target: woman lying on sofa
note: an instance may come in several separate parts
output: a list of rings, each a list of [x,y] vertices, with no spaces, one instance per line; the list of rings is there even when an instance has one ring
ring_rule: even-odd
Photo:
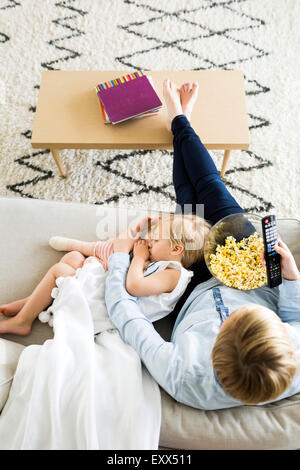
[[[247,404],[260,404],[279,400],[300,392],[300,375],[299,371],[300,335],[291,323],[300,321],[300,276],[294,259],[288,247],[281,241],[275,249],[281,256],[283,284],[273,289],[266,287],[246,292],[236,290],[225,286],[211,276],[203,261],[193,266],[194,276],[177,308],[182,307],[176,320],[170,342],[164,341],[138,307],[135,298],[129,295],[125,288],[125,279],[129,264],[129,254],[133,244],[132,240],[123,240],[115,242],[114,252],[109,259],[109,273],[106,287],[106,302],[110,318],[119,331],[124,341],[134,348],[153,377],[175,400],[199,409],[221,409]],[[198,84],[185,84],[179,89],[167,79],[164,83],[164,96],[168,110],[168,125],[174,136],[174,153],[173,178],[177,201],[182,211],[187,203],[195,212],[197,204],[204,204],[204,217],[212,224],[230,214],[244,212],[225,187],[209,154],[190,125],[189,121],[198,93]]]

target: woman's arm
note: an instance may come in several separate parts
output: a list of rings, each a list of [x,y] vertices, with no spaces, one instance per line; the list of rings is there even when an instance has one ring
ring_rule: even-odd
[[[283,322],[291,323],[294,322],[300,322],[300,279],[291,281],[284,279],[282,283],[279,287],[279,297],[277,309],[278,316],[280,317]]]
[[[136,298],[129,295],[125,288],[125,280],[129,264],[129,257],[126,253],[115,252],[109,259],[109,269],[106,282],[105,297],[109,316],[125,342],[135,349],[137,353],[153,377],[170,395],[176,399],[180,391],[184,369],[184,358],[182,352],[177,345],[171,342],[167,342],[157,333],[152,324],[142,313],[136,301]]]
[[[281,257],[281,269],[283,280],[282,284],[279,287],[278,314],[282,321],[287,322],[300,322],[300,275],[294,257],[286,244],[280,240],[278,241],[279,246],[274,245],[274,249]]]
[[[180,277],[180,271],[175,269],[165,269],[164,271],[144,277],[145,262],[149,259],[149,251],[145,240],[139,240],[134,247],[134,255],[130,266],[128,272],[126,280],[126,288],[129,294],[136,296],[142,296],[159,295],[157,294],[172,292],[175,288]]]

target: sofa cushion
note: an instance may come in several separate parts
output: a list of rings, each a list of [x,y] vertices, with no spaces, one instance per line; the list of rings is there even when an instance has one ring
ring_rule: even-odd
[[[29,295],[50,266],[59,260],[63,254],[55,251],[48,245],[49,238],[54,235],[59,235],[91,241],[100,238],[104,239],[126,228],[129,221],[140,217],[146,213],[138,208],[129,210],[105,206],[58,202],[54,202],[15,198],[0,198],[0,215],[3,229],[0,240],[0,252],[2,264],[0,275],[0,303],[5,303]],[[212,411],[197,410],[177,402],[162,390],[162,420],[160,446],[168,448],[187,449],[294,449],[300,447],[300,394],[270,405],[259,406],[246,406],[224,410]],[[293,251],[298,265],[300,265],[300,222],[294,219],[278,220],[279,234]],[[41,344],[53,335],[52,329],[46,324],[42,324],[36,319],[30,335],[26,337],[3,335],[7,339],[24,345],[33,344]],[[155,323],[154,326],[164,338],[169,341],[174,322],[171,315]]]
[[[0,339],[0,413],[3,408],[7,400],[12,382],[18,362],[19,357],[24,348],[24,346],[14,342],[3,339]]]
[[[281,450],[291,450],[300,448],[300,393],[289,398],[275,403],[261,406],[244,406],[228,409],[209,411],[197,410],[174,401],[166,392],[162,390],[162,421],[160,439],[160,447],[169,448],[195,450]]]

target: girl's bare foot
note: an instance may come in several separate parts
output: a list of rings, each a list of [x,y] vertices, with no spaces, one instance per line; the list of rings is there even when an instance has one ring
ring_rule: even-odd
[[[21,335],[21,336],[25,336],[29,334],[31,330],[31,324],[26,323],[17,315],[14,317],[6,320],[0,321],[0,334],[8,334],[6,333]]]
[[[0,306],[0,315],[9,316],[13,316],[19,313],[19,312],[25,304],[27,299],[28,298],[24,298],[10,303],[9,304],[5,304]]]
[[[194,83],[187,82],[189,83],[185,83],[179,88],[180,93],[180,97],[182,108],[183,113],[184,113],[189,121],[190,121],[193,108],[198,96],[198,83],[194,82]]]
[[[170,80],[166,79],[163,84],[163,95],[166,103],[167,109],[167,121],[166,125],[168,130],[171,131],[171,124],[174,117],[183,113],[181,104],[180,99],[180,94],[178,89],[176,85]]]

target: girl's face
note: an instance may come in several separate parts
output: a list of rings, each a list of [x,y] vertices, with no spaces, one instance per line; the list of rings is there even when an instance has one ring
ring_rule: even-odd
[[[148,246],[150,254],[150,260],[168,260],[171,253],[172,248],[170,240],[167,235],[166,230],[165,231],[163,225],[160,221],[158,225],[155,229],[151,230],[147,237],[148,241]]]

